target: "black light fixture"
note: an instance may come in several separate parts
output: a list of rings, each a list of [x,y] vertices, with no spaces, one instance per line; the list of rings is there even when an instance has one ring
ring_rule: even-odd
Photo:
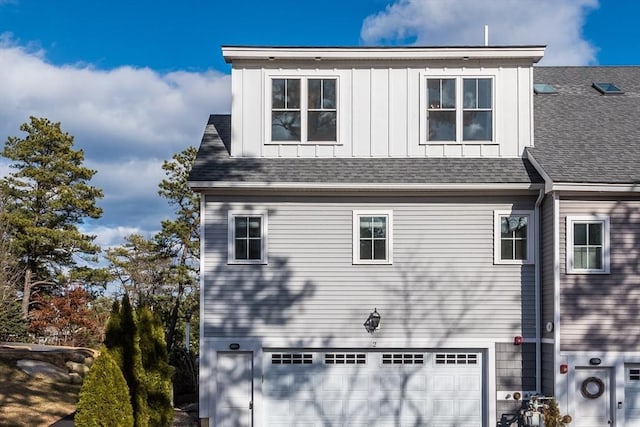
[[[381,317],[376,308],[374,308],[374,311],[370,313],[368,317],[364,323],[364,326],[367,331],[368,332],[372,334],[375,330],[379,328],[381,319]]]

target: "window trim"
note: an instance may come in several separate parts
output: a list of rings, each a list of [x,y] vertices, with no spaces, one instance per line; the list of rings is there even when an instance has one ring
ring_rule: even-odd
[[[267,248],[268,230],[268,218],[267,211],[261,210],[251,211],[241,210],[237,211],[232,210],[228,211],[227,234],[227,246],[228,254],[227,264],[267,264],[268,262]],[[235,258],[235,218],[242,216],[257,216],[261,217],[261,259],[250,259],[244,260]]]
[[[494,210],[494,264],[517,265],[527,265],[535,263],[535,241],[536,237],[535,214],[534,210]],[[523,260],[505,260],[501,258],[501,218],[507,216],[528,216],[527,233],[527,258]]]
[[[566,258],[566,263],[565,268],[566,274],[610,274],[610,217],[606,215],[567,215],[565,220],[566,232],[566,242],[565,246]],[[602,254],[602,269],[578,269],[574,267],[574,253],[573,255],[574,244],[573,225],[576,223],[600,223],[603,225]]]
[[[497,95],[496,74],[450,74],[452,75],[440,74],[430,75],[422,71],[420,82],[420,141],[420,145],[498,145],[496,126],[497,108]],[[433,79],[455,79],[456,105],[455,109],[456,117],[455,140],[429,140],[429,123],[427,115],[429,110],[428,99],[428,80]],[[487,79],[491,80],[491,107],[492,119],[491,140],[464,140],[464,111],[480,111],[485,109],[464,109],[464,79]]]
[[[393,264],[393,210],[353,210],[352,215],[352,245],[353,259],[352,261],[354,265],[368,264],[389,265]],[[386,240],[387,238],[386,253],[387,257],[383,260],[364,260],[360,259],[360,233],[359,218],[363,216],[387,216],[387,221]]]
[[[340,85],[341,75],[328,73],[324,72],[320,73],[306,72],[299,73],[291,72],[284,73],[270,72],[264,74],[264,125],[265,145],[291,145],[302,146],[307,145],[311,146],[316,145],[342,145],[341,139],[340,120],[342,108]],[[272,140],[272,114],[273,110],[272,99],[272,81],[278,79],[296,79],[300,80],[300,111],[301,115],[300,132],[301,136],[300,141],[288,140]],[[308,139],[308,116],[310,111],[322,111],[317,109],[309,109],[308,90],[309,81],[314,79],[335,80],[336,84],[335,93],[336,98],[335,102],[336,120],[336,141],[316,141]]]

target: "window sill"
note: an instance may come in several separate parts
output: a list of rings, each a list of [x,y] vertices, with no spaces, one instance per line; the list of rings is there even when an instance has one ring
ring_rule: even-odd
[[[265,260],[230,260],[226,263],[229,265],[266,265],[269,263]]]
[[[308,141],[304,142],[296,141],[265,141],[264,144],[267,145],[291,145],[306,146],[321,145],[336,146],[340,146],[344,144],[334,141]]]
[[[492,141],[427,141],[425,142],[421,142],[418,144],[423,145],[477,145],[492,145],[499,146],[499,143]]]
[[[565,272],[568,275],[606,275],[611,274],[610,271],[606,270],[573,270]]]

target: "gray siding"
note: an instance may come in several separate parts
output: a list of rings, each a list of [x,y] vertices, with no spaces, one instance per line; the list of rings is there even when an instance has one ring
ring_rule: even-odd
[[[551,196],[547,196],[543,201],[541,208],[541,286],[542,289],[541,294],[542,307],[541,328],[543,332],[543,338],[554,338],[554,332],[547,332],[545,326],[547,322],[554,320],[554,232],[553,216],[554,214],[553,204],[553,200]]]
[[[554,345],[552,344],[543,343],[541,355],[542,359],[542,370],[541,374],[542,388],[542,394],[545,396],[555,396],[555,374]]]
[[[496,376],[496,390],[514,390],[531,391],[536,390],[536,364],[535,360],[536,350],[535,344],[531,343],[516,346],[511,343],[497,343],[495,347],[496,368],[495,372]],[[498,421],[503,413],[513,413],[520,409],[521,405],[521,401],[509,400],[497,400],[497,419]]]
[[[362,324],[375,306],[382,316],[382,329],[375,334],[380,338],[403,338],[409,346],[412,338],[428,338],[443,341],[449,338],[535,336],[534,265],[493,265],[493,213],[495,209],[532,209],[534,199],[523,197],[373,198],[351,197],[232,198],[207,196],[205,200],[204,317],[204,336],[274,336],[303,340],[307,337],[325,338],[329,346],[333,337],[368,337]],[[393,265],[352,265],[352,210],[377,209],[393,210]],[[268,210],[268,265],[227,265],[227,214],[229,210]]]
[[[561,306],[562,319],[561,326],[561,350],[622,351],[640,351],[640,262],[640,200],[626,200],[608,201],[592,199],[594,200],[562,200],[560,206],[560,242]],[[566,274],[566,215],[592,215],[608,215],[610,219],[611,263],[610,274]]]

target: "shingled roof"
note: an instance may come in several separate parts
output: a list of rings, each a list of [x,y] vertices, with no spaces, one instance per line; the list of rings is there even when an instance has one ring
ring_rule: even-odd
[[[211,115],[206,127],[198,155],[189,179],[193,187],[208,187],[223,183],[229,184],[242,183],[261,185],[278,184],[302,184],[306,183],[352,185],[356,188],[358,184],[413,184],[417,185],[440,184],[520,184],[543,183],[542,179],[535,169],[526,159],[512,158],[312,158],[235,158],[230,156],[230,115]]]
[[[640,182],[640,67],[534,67],[534,82],[552,84],[557,90],[557,94],[535,95],[534,104],[534,148],[529,148],[528,153],[555,183],[634,184]],[[595,82],[611,82],[625,92],[618,95],[603,95],[591,86]]]

